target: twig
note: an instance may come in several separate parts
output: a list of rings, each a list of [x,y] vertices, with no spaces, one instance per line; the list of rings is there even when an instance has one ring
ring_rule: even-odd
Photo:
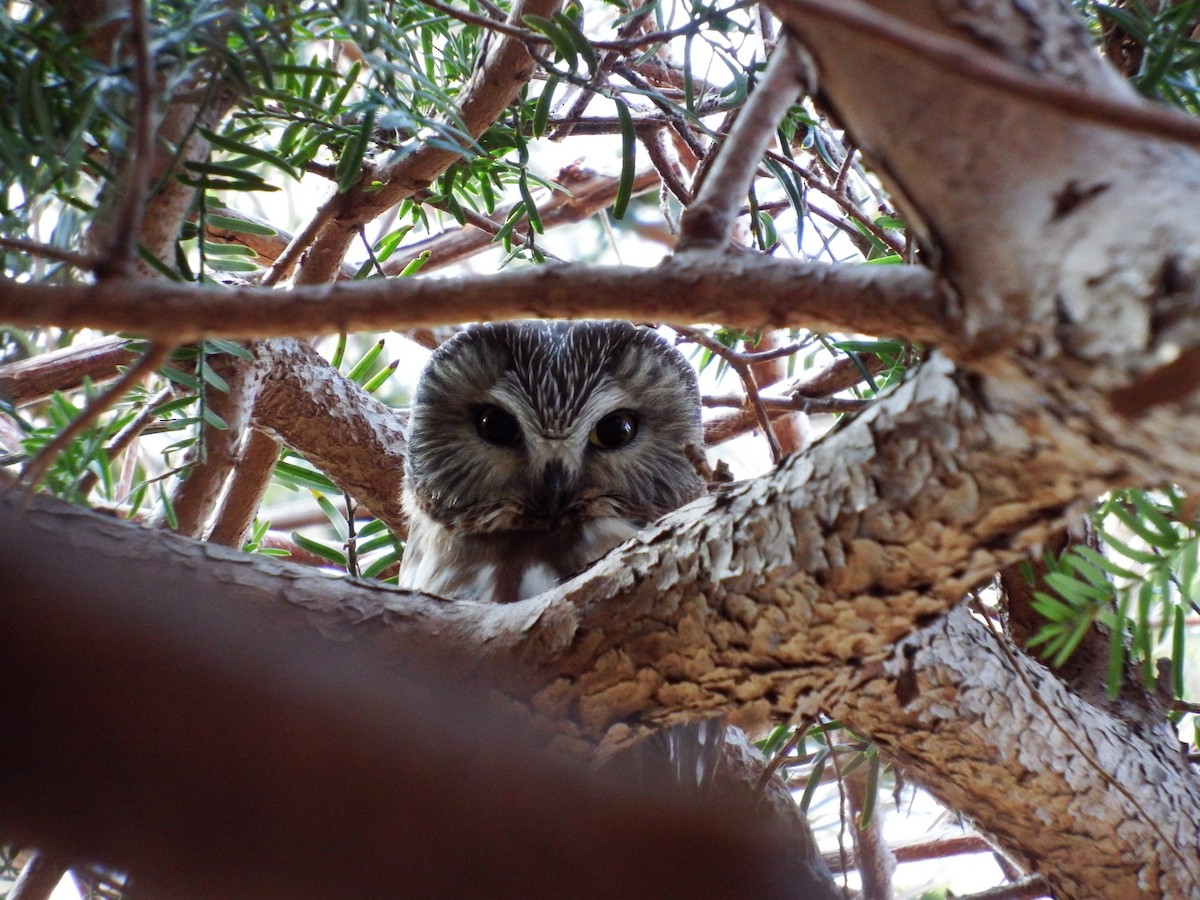
[[[501,230],[503,223],[465,207],[460,207],[459,211],[465,223],[490,235],[494,238]],[[533,241],[528,231],[514,227],[510,232],[514,243],[532,246]],[[443,203],[431,201],[427,195],[415,195],[414,198],[437,209],[450,213],[450,207]],[[566,261],[545,249],[538,248],[546,259],[558,262]],[[404,258],[409,259],[413,258],[423,251],[418,250],[414,253],[410,248],[404,247]],[[525,219],[528,223],[528,214]]]
[[[876,802],[878,798],[877,784],[875,791],[876,796],[871,796],[871,785],[867,777],[867,762],[845,775],[846,792],[852,819],[852,835],[858,869],[862,883],[862,895],[865,900],[892,900],[891,880],[896,866],[896,858],[891,852],[884,837]],[[868,809],[875,809],[869,819],[865,819]]]
[[[254,407],[258,390],[262,382],[262,372],[253,360],[221,355],[212,358],[202,355],[197,360],[197,367],[210,366],[226,381],[228,390],[219,390],[204,384],[199,400],[202,406],[221,420],[223,428],[203,416],[199,441],[189,447],[186,463],[187,477],[175,484],[171,503],[174,513],[173,530],[197,539],[203,537],[228,481],[239,460],[239,449]],[[166,523],[165,507],[152,520],[152,525],[160,526]]]
[[[687,101],[684,91],[688,83],[683,67],[668,60],[657,57],[651,57],[631,64],[632,69],[662,90],[666,96],[672,90],[677,91],[680,98]],[[696,105],[696,110],[724,111],[734,102],[732,97],[722,101],[718,96],[722,88],[692,73],[691,86],[694,97],[705,97],[712,98]]]
[[[761,774],[755,786],[755,795],[761,794],[771,777],[784,767],[791,756],[792,751],[796,750],[814,724],[814,720],[806,719],[796,725],[792,734],[782,747],[774,754]]]
[[[843,191],[846,185],[846,181],[852,169],[856,148],[848,148],[844,159],[839,169],[832,188],[837,191]]]
[[[511,37],[525,42],[546,45],[551,43],[545,35],[535,31],[510,24],[502,19],[476,14],[466,10],[458,9],[434,0],[424,0],[424,5],[458,21]]]
[[[615,65],[613,71],[645,94],[646,98],[663,113],[672,128],[698,158],[703,158],[707,152],[706,148],[699,142],[687,120],[647,82],[636,71],[626,64]]]
[[[783,458],[782,449],[772,427],[769,415],[760,395],[750,364],[741,359],[741,355],[722,344],[699,329],[680,326],[671,326],[685,339],[695,343],[724,358],[741,380],[746,391],[747,396],[769,445],[773,462],[777,465]]]
[[[16,238],[9,238],[0,236],[0,247],[11,249],[57,261],[85,271],[94,271],[101,263],[100,258],[89,254],[72,251],[33,241]]]
[[[544,201],[538,201],[538,215],[545,230],[578,222],[609,206],[615,197],[619,179],[599,174],[572,164],[562,170],[552,180],[563,187],[564,191],[555,191]],[[429,250],[431,255],[422,272],[452,264],[487,246],[509,216],[514,204],[497,208],[493,215],[485,217],[477,213],[464,224],[403,247],[404,256],[394,256],[383,264],[384,272],[389,275],[397,274],[411,257]],[[654,187],[658,182],[657,171],[649,168],[636,172],[633,181],[633,193],[637,195]]]
[[[261,505],[279,457],[279,446],[274,439],[264,432],[250,428],[246,434],[239,459],[231,477],[208,539],[212,543],[236,548],[240,547]]]
[[[799,50],[790,39],[785,38],[776,47],[761,81],[750,95],[705,176],[694,201],[683,214],[678,250],[700,247],[719,247],[727,244],[737,214],[757,172],[758,165],[774,137],[779,123],[808,80]]]
[[[112,385],[88,403],[78,416],[41,449],[23,468],[17,483],[24,484],[29,492],[33,491],[57,456],[81,433],[144,377],[159,367],[170,351],[170,345],[154,341],[147,348],[141,359],[127,370],[125,374]]]
[[[790,382],[781,391],[791,397],[790,401],[780,397],[763,397],[764,404],[772,418],[781,417],[792,411],[801,411],[809,414],[820,413],[856,413],[871,402],[849,398],[838,398],[830,395],[853,387],[864,379],[863,368],[869,373],[880,371],[884,362],[875,355],[865,355],[860,362],[851,357],[840,357],[821,369],[806,373]],[[757,420],[752,409],[747,409],[745,396],[739,395],[728,399],[735,402],[730,405],[740,407],[735,414],[710,418],[704,422],[704,440],[706,446],[713,446],[741,435],[755,427]],[[724,406],[723,398],[704,397],[701,402],[706,406]],[[776,408],[775,403],[788,403],[786,408]]]
[[[802,412],[811,414],[826,413],[857,413],[869,406],[872,401],[855,398],[813,398],[797,397],[789,398],[764,396],[760,393],[760,401],[774,419],[775,413]],[[726,395],[724,396],[702,396],[702,406],[709,408],[745,408],[747,397],[740,395]]]
[[[994,848],[981,837],[974,834],[967,834],[956,836],[942,837],[931,840],[909,843],[903,843],[892,846],[891,851],[898,863],[905,863],[947,858],[953,856],[980,853],[992,853]],[[840,860],[837,853],[828,852],[824,854],[826,864],[835,872],[842,872]],[[852,857],[849,861],[851,869],[858,867],[858,860]]]
[[[136,104],[133,117],[134,147],[126,162],[124,196],[111,245],[96,269],[97,277],[132,275],[145,209],[145,202],[149,189],[154,136],[153,111],[156,89],[149,50],[149,28],[145,0],[130,0],[129,6],[132,23],[132,36],[135,54]]]
[[[662,183],[685,207],[692,202],[693,196],[691,190],[682,180],[682,168],[679,164],[677,155],[673,157],[669,143],[665,138],[668,128],[655,128],[648,133],[640,134],[648,156]]]
[[[844,781],[838,759],[837,747],[834,742],[832,730],[826,729],[821,734],[829,751],[835,783],[838,789],[839,807],[838,852],[843,875],[842,886],[844,895],[848,897],[848,887],[845,875],[850,869],[851,852],[846,849],[845,837],[847,818],[847,799]]]
[[[897,253],[903,252],[903,246],[866,217],[857,207],[852,199],[846,195],[844,191],[838,191],[820,180],[813,171],[785,155],[776,151],[767,151],[765,156],[802,176],[810,187],[829,197],[837,203],[849,217],[861,225],[880,241]]]
[[[327,223],[333,219],[341,207],[342,196],[335,193],[321,205],[302,231],[295,235],[284,250],[264,275],[260,283],[265,287],[274,286],[289,276],[303,254],[316,240]]]
[[[548,125],[556,128],[570,126],[572,135],[577,136],[606,135],[616,135],[622,132],[621,120],[615,116],[598,115],[573,117],[569,115],[556,116],[552,115],[548,120]],[[630,117],[635,129],[640,133],[649,129],[671,126],[673,122],[661,113],[647,111]],[[726,99],[715,99],[698,105],[693,114],[698,118],[728,111],[733,108]],[[608,89],[595,91],[604,96],[611,96],[613,91]]]
[[[606,81],[613,68],[621,59],[623,54],[619,51],[607,50],[588,80],[588,85],[582,87],[581,92],[568,111],[566,117],[568,123],[558,127],[552,135],[552,140],[560,141],[572,134],[573,126],[568,122],[583,115],[596,93],[595,89],[602,81]],[[640,7],[620,26],[619,35],[623,38],[627,38],[643,27],[646,17],[654,10],[656,3],[642,2]]]
[[[675,38],[699,31],[710,19],[752,6],[751,0],[743,0],[725,9],[711,10],[695,20],[673,29],[650,32],[636,38],[629,37],[608,41],[588,39],[594,48],[609,51],[628,51],[637,50],[650,44],[667,42]],[[425,5],[459,21],[503,34],[510,37],[532,43],[547,45],[551,43],[544,34],[512,25],[498,18],[483,16],[455,8],[435,0],[425,0]]]
[[[121,429],[103,449],[110,460],[129,446],[153,421],[157,414],[157,407],[168,400],[172,393],[172,388],[166,386],[146,402],[141,410],[128,422]],[[79,480],[78,489],[80,494],[86,496],[95,485],[99,477],[95,469],[89,469]]]

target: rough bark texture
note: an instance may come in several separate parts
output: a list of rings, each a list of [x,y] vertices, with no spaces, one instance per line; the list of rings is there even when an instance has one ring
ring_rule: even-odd
[[[1151,368],[1168,360],[1154,357],[1164,339],[1195,342],[1195,321],[1179,321],[1180,307],[1193,304],[1200,256],[1194,249],[1200,222],[1181,211],[1193,208],[1200,185],[1200,158],[1193,148],[1103,126],[971,80],[900,47],[854,31],[814,14],[806,0],[781,0],[767,4],[799,34],[819,65],[823,94],[894,193],[910,221],[923,230],[928,248],[960,298],[973,353],[990,354],[1018,348],[1063,364],[1060,354],[1096,363],[1117,363],[1112,380],[1127,380],[1130,369]],[[876,0],[868,5],[981,53],[998,53],[1026,74],[1077,87],[1081,92],[1137,103],[1131,88],[1094,51],[1066,4],[1044,3]]]
[[[617,745],[633,737],[623,719],[635,713],[645,721],[671,722],[682,708],[712,714],[731,711],[735,722],[751,725],[811,708],[810,693],[845,687],[845,676],[881,658],[913,626],[943,611],[1021,551],[1041,540],[1076,499],[1124,481],[1121,460],[1039,410],[1029,410],[982,379],[963,378],[945,359],[934,358],[908,383],[854,423],[828,437],[811,453],[789,458],[774,474],[723,491],[676,512],[561,590],[580,606],[580,636],[552,666],[558,678],[537,700],[549,711],[576,715],[586,734]]]
[[[986,831],[1029,869],[1043,874],[1058,896],[1099,897],[1190,897],[1200,891],[1200,858],[1196,845],[1196,812],[1200,807],[1200,788],[1165,723],[1155,730],[1141,728],[1082,701],[1045,669],[1017,651],[961,605],[940,621],[899,644],[884,665],[870,667],[852,690],[832,703],[830,711],[849,726],[867,733],[950,806],[985,824]],[[1040,796],[1035,833],[1025,803],[1028,796]],[[1061,717],[1061,709],[1075,707],[1084,717]]]
[[[404,426],[406,419],[333,369],[309,344],[295,339],[280,339],[252,344],[260,369],[266,373],[252,415],[252,424],[307,458],[397,533],[404,534],[407,525],[400,502],[405,446]]]

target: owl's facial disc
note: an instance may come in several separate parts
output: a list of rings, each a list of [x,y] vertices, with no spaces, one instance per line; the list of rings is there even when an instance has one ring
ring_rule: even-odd
[[[695,373],[682,355],[654,332],[623,322],[507,322],[474,326],[442,345],[432,358],[415,392],[410,429],[405,501],[459,538],[510,535],[528,537],[536,545],[545,535],[548,545],[586,545],[588,560],[605,550],[581,536],[601,532],[622,537],[704,492],[685,448],[701,442],[698,388]]]

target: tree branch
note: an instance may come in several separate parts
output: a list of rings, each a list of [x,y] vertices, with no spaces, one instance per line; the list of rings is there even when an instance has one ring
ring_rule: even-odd
[[[324,221],[297,278],[297,284],[321,284],[332,280],[356,232],[356,228],[427,186],[466,151],[451,150],[441,144],[425,143],[385,168],[371,172],[345,195],[334,195],[317,213]],[[534,62],[522,40],[506,36],[496,38],[482,63],[463,90],[459,111],[463,130],[475,139],[491,126],[524,86],[533,72]],[[513,5],[508,21],[512,24],[522,23],[526,15],[550,16],[561,4],[561,0],[518,0]]]
[[[807,82],[803,60],[804,52],[785,37],[776,47],[761,81],[756,87],[739,113],[732,129],[721,145],[712,165],[706,169],[694,201],[685,211],[682,220],[678,250],[724,247],[728,243],[734,222],[756,174],[758,165],[774,137],[781,120]]]
[[[204,337],[262,337],[425,326],[526,317],[607,317],[646,321],[715,321],[752,326],[802,326],[824,331],[843,331],[902,336],[930,343],[952,345],[960,337],[950,301],[928,271],[914,267],[830,266],[734,255],[699,255],[674,257],[653,268],[558,266],[440,279],[412,278],[299,288],[288,291],[153,283],[138,280],[82,285],[29,284],[0,280],[0,320],[19,327],[54,325],[134,332],[185,343]]]
[[[128,348],[129,340],[118,337],[105,337],[90,343],[68,347],[9,363],[0,366],[0,392],[17,407],[33,404],[47,398],[56,391],[64,391],[80,388],[85,378],[99,383],[116,378],[120,373],[118,367],[131,365],[138,359],[138,354]]]
[[[400,501],[406,444],[404,435],[405,417],[372,396],[338,372],[306,342],[288,338],[251,344],[258,365],[265,373],[251,416],[252,425],[305,457],[398,534],[406,532],[406,519]]]
[[[985,54],[965,42],[943,38],[859,1],[825,0],[767,0],[767,5],[787,24],[802,25],[803,17],[808,16],[835,23],[862,36],[881,41],[963,78],[1001,90],[1026,102],[1049,108],[1078,120],[1108,126],[1133,133],[1165,138],[1200,146],[1200,122],[1172,109],[1138,100],[1125,82],[1114,79],[1112,86],[1120,85],[1128,89],[1123,99],[1112,98],[1028,74],[1016,65]]]
[[[128,276],[134,273],[136,254],[146,210],[145,201],[150,188],[150,177],[153,164],[155,134],[158,126],[155,115],[156,95],[156,81],[149,50],[150,30],[145,0],[129,0],[130,31],[134,54],[133,67],[135,91],[132,127],[131,151],[124,161],[124,175],[118,215],[119,227],[113,230],[112,240],[97,268],[97,276]]]
[[[223,392],[202,381],[203,403],[224,422],[225,427],[218,427],[208,420],[203,423],[200,438],[189,450],[187,458],[188,476],[176,483],[170,504],[176,520],[175,530],[198,539],[203,536],[230,474],[237,464],[238,450],[264,374],[252,361],[233,357],[219,356],[214,358],[199,358],[199,365],[210,366],[228,383],[229,391]],[[155,516],[155,525],[166,524],[165,508]]]
[[[68,866],[63,860],[51,858],[39,851],[34,851],[7,895],[5,900],[48,900],[68,870]]]
[[[1159,734],[1147,733],[1084,701],[960,606],[939,622],[901,642],[882,665],[864,667],[858,682],[828,710],[848,727],[867,734],[935,796],[976,820],[1029,870],[1046,877],[1056,897],[1120,898],[1148,894],[1166,897],[1193,896],[1200,888],[1200,855],[1195,842],[1195,823],[1200,812],[1200,786],[1173,750],[1174,738],[1165,722]],[[1010,788],[1025,781],[1037,783],[1039,815],[1028,816],[1028,798]],[[1080,867],[1080,859],[1104,859],[1104,867]],[[954,732],[952,741],[932,738],[940,729]],[[998,710],[1003,697],[1003,725],[993,718]]]
[[[249,430],[245,436],[239,458],[209,536],[209,541],[236,549],[241,546],[258,513],[279,456],[279,447],[273,439],[261,431]]]
[[[118,402],[125,393],[155,370],[167,357],[171,349],[169,345],[157,342],[149,345],[141,358],[126,371],[120,378],[89,402],[69,424],[55,435],[53,439],[40,448],[36,455],[28,461],[22,470],[21,479],[31,490],[35,488],[57,456],[104,412]]]
[[[750,809],[726,803],[702,810],[659,787],[621,788],[548,756],[505,715],[490,709],[444,669],[437,681],[375,649],[334,645],[308,632],[310,620],[299,609],[276,608],[273,628],[219,586],[170,566],[155,578],[127,571],[118,556],[83,567],[103,538],[89,526],[77,537],[46,530],[42,512],[19,516],[8,498],[0,501],[0,566],[6,574],[0,632],[21,635],[0,653],[0,679],[9,691],[5,718],[13,733],[0,745],[0,823],[7,838],[36,845],[61,858],[97,860],[130,873],[148,890],[173,895],[255,898],[312,895],[337,899],[393,895],[398,885],[415,896],[727,897],[748,889],[767,897],[803,896]],[[144,531],[181,548],[204,570],[221,549]]]

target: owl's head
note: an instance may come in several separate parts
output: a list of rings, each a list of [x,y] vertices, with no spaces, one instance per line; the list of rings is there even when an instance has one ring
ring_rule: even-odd
[[[641,526],[699,496],[704,490],[684,448],[701,445],[700,407],[696,373],[681,354],[654,331],[622,322],[580,321],[523,321],[472,326],[442,345],[430,359],[415,389],[409,428],[405,498],[443,526],[477,532],[550,530],[608,516]]]

